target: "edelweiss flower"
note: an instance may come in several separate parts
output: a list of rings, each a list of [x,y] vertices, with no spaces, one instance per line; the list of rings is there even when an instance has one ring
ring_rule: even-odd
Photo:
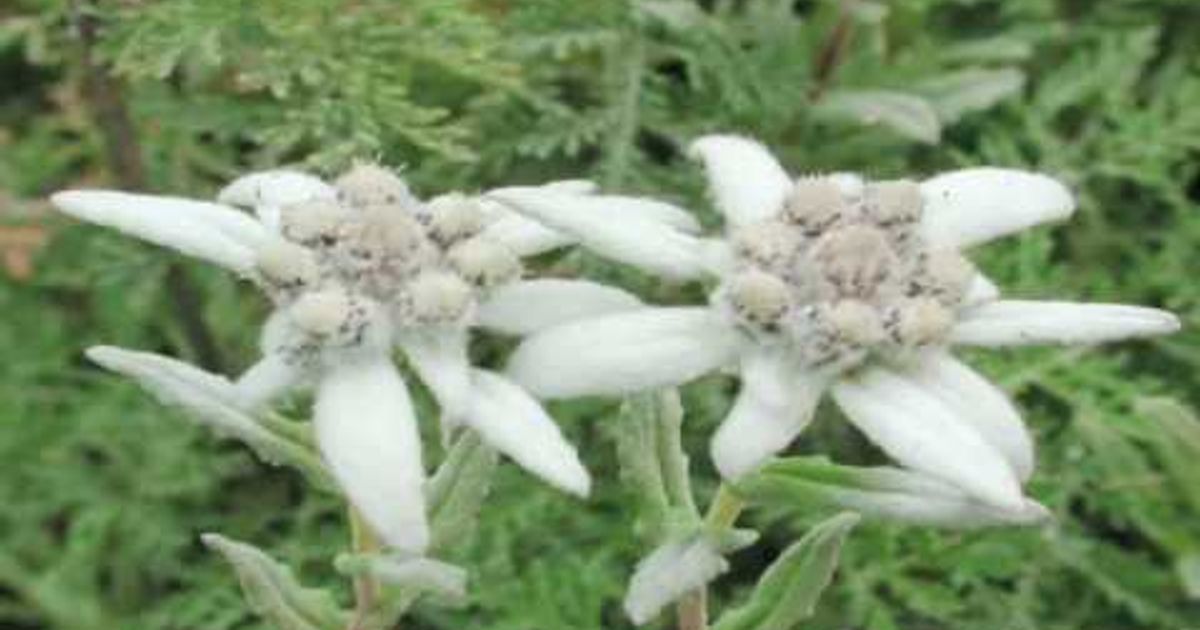
[[[483,199],[451,194],[421,203],[399,177],[378,166],[359,165],[331,184],[291,170],[257,173],[238,179],[220,193],[219,203],[108,191],[69,191],[55,195],[53,201],[64,212],[221,265],[257,283],[276,307],[262,335],[263,358],[233,383],[189,368],[175,369],[166,358],[109,348],[97,349],[89,354],[108,368],[145,380],[168,364],[172,373],[156,379],[155,389],[181,373],[220,401],[249,410],[260,409],[296,386],[315,387],[314,422],[318,447],[332,474],[370,525],[394,548],[420,553],[429,537],[421,490],[424,475],[417,424],[407,390],[392,360],[392,347],[398,346],[438,400],[445,426],[469,425],[496,448],[553,485],[581,496],[589,493],[589,476],[555,424],[535,400],[500,374],[470,367],[467,354],[468,328],[478,325],[510,334],[524,334],[578,317],[641,307],[637,299],[621,291],[587,282],[566,280],[521,280],[521,257],[563,244],[569,239]],[[685,212],[658,209],[641,218],[696,230],[696,224]],[[563,182],[547,186],[568,198],[590,192],[587,182]],[[226,204],[254,207],[259,219]]]
[[[610,214],[649,203],[642,199],[618,196],[570,196],[544,187],[495,190],[490,196],[547,225],[573,234],[599,253],[676,278],[716,277],[720,282],[708,306],[647,309],[568,323],[528,338],[512,357],[507,373],[539,397],[615,394],[675,385],[732,364],[740,366],[742,390],[711,444],[711,455],[724,478],[737,479],[786,447],[809,423],[820,398],[827,390],[862,433],[905,467],[950,482],[986,504],[1019,514],[1041,513],[1020,489],[1034,467],[1033,445],[1024,424],[1005,394],[948,352],[955,345],[1005,346],[1047,342],[1086,343],[1174,332],[1179,320],[1165,311],[1131,306],[1007,300],[962,256],[962,249],[1045,222],[1066,219],[1073,210],[1073,198],[1063,186],[1047,176],[1007,169],[981,168],[950,172],[919,183],[909,180],[869,182],[851,173],[792,179],[762,145],[737,136],[708,136],[694,143],[691,154],[705,164],[714,199],[727,224],[721,239],[702,239],[647,220]]]

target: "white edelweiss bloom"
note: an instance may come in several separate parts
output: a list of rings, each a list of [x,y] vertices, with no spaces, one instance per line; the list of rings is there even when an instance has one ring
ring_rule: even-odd
[[[1033,445],[1023,421],[1005,394],[947,352],[955,344],[1087,343],[1174,332],[1180,324],[1171,313],[1143,307],[1002,300],[996,287],[963,256],[960,249],[1071,214],[1075,203],[1065,186],[1044,175],[1000,168],[965,169],[918,182],[906,180],[871,182],[852,174],[790,178],[766,149],[750,139],[726,135],[700,138],[689,153],[704,164],[716,206],[727,220],[724,236],[706,237],[636,217],[617,219],[621,210],[647,204],[643,199],[606,194],[575,198],[536,188],[494,190],[491,197],[615,259],[672,277],[714,277],[720,282],[707,308],[657,308],[577,320],[528,337],[511,358],[507,373],[537,396],[552,397],[624,393],[677,384],[730,365],[740,365],[742,389],[712,443],[713,461],[726,479],[740,478],[786,447],[803,429],[827,389],[853,423],[891,457],[910,469],[949,484],[1014,521],[1029,511],[1020,486],[1033,471]]]
[[[488,443],[552,485],[584,497],[591,482],[574,449],[534,398],[503,376],[471,368],[467,353],[469,329],[482,326],[507,334],[525,334],[580,318],[644,308],[634,296],[613,288],[577,280],[522,280],[520,257],[573,240],[479,196],[448,195],[424,203],[414,197],[403,180],[383,167],[361,163],[331,183],[297,171],[269,171],[242,176],[221,191],[217,202],[111,191],[69,191],[56,194],[52,201],[66,213],[223,266],[255,282],[276,306],[262,333],[262,358],[231,383],[218,376],[220,400],[207,405],[189,398],[186,407],[223,419],[259,410],[298,387],[315,390],[314,419],[317,444],[331,474],[374,530],[391,546],[412,554],[425,550],[429,537],[422,490],[424,475],[415,415],[406,387],[390,355],[398,347],[438,401],[445,423],[474,427]],[[642,213],[684,230],[698,228],[683,211],[649,201]],[[591,194],[588,182],[560,182],[543,188],[568,198]],[[136,372],[141,383],[159,383],[143,375],[143,366],[175,364],[142,360]],[[124,363],[102,360],[102,365],[133,375]],[[239,434],[261,437],[243,426]],[[235,206],[254,209],[256,217]],[[97,357],[118,356],[102,350]]]

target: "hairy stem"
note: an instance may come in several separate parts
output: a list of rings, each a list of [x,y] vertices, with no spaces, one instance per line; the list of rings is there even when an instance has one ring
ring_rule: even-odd
[[[814,61],[813,73],[814,83],[810,96],[813,101],[819,100],[828,89],[837,70],[844,58],[846,50],[853,39],[854,29],[854,21],[848,10],[842,5],[838,19],[831,31]]]
[[[705,524],[707,528],[715,530],[725,529],[733,526],[744,507],[744,502],[734,494],[726,484],[722,483],[719,487],[717,493],[709,507],[705,517]],[[677,630],[704,630],[708,627],[707,602],[707,588],[701,587],[685,596],[677,606]]]
[[[370,616],[375,607],[379,591],[379,582],[371,572],[363,572],[356,575],[353,579],[353,588],[355,600],[355,606],[352,618],[346,630],[372,630],[367,625]],[[351,528],[352,550],[355,554],[370,553],[379,549],[380,544],[359,513],[355,508],[351,507],[348,510]]]

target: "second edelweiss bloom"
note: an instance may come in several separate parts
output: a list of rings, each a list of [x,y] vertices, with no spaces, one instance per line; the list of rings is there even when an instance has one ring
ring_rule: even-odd
[[[219,203],[108,191],[73,191],[56,194],[53,201],[64,212],[91,222],[106,225],[223,266],[258,284],[275,307],[262,335],[263,358],[233,382],[163,357],[113,348],[95,348],[88,353],[96,362],[156,387],[189,391],[242,410],[259,410],[298,386],[315,390],[313,417],[317,445],[330,472],[363,516],[391,547],[411,552],[423,552],[430,538],[421,490],[425,476],[414,408],[392,355],[398,347],[438,401],[446,428],[468,425],[494,447],[549,483],[574,494],[587,495],[591,483],[573,448],[539,404],[505,376],[470,366],[467,353],[468,329],[479,326],[510,334],[524,334],[576,318],[641,307],[636,298],[616,289],[573,280],[522,280],[521,257],[568,243],[570,239],[481,198],[452,194],[420,202],[397,175],[377,166],[359,165],[331,184],[298,172],[276,171],[243,176],[220,193]],[[563,182],[547,186],[569,197],[590,193],[587,182]],[[690,230],[696,225],[684,212],[664,213],[653,218]],[[230,205],[254,208],[257,218]]]
[[[714,199],[727,221],[724,238],[705,239],[616,211],[658,202],[619,196],[571,197],[542,187],[494,190],[490,196],[547,225],[572,234],[601,254],[678,279],[714,277],[720,282],[707,307],[653,308],[568,323],[528,338],[510,360],[509,375],[540,397],[623,393],[675,385],[730,365],[740,366],[741,392],[710,445],[714,462],[725,478],[737,479],[786,447],[808,424],[821,397],[828,391],[855,425],[890,456],[910,469],[954,484],[980,502],[1032,520],[1044,514],[1020,488],[1034,469],[1033,443],[1019,415],[1005,394],[948,352],[955,345],[998,346],[1043,343],[1089,343],[1176,331],[1179,321],[1168,312],[1134,306],[1005,300],[962,254],[962,249],[1042,223],[1065,219],[1074,211],[1073,198],[1060,183],[1043,175],[997,168],[966,169],[918,182],[906,180],[871,182],[851,173],[792,179],[761,144],[737,136],[708,136],[694,143],[691,153],[705,164]]]

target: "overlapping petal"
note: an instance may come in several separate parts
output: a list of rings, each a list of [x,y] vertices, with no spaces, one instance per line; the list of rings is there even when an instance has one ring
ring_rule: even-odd
[[[527,335],[573,320],[638,309],[645,306],[636,296],[617,288],[582,280],[552,279],[548,278],[513,282],[497,288],[479,307],[476,321],[481,326],[512,335]]]
[[[533,398],[519,387],[500,375],[487,371],[477,369],[472,371],[473,394],[470,409],[466,417],[466,423],[477,431],[487,443],[515,461],[521,466],[556,487],[579,496],[587,496],[590,490],[590,476],[579,460],[576,450],[564,437],[555,422]]]
[[[333,474],[351,501],[374,531],[390,546],[402,551],[421,554],[429,543],[429,529],[425,513],[422,487],[424,480],[421,449],[414,411],[405,386],[389,357],[382,354],[369,358],[361,357],[341,363],[324,375],[317,387],[314,416],[318,446]]]
[[[1048,222],[1066,220],[1075,210],[1074,200],[1068,189],[1055,179],[1044,175],[1012,169],[986,167],[960,170],[939,175],[923,182],[921,188],[925,203],[922,219],[923,235],[936,246],[967,247]]]
[[[1096,304],[1044,301],[1000,300],[979,306],[964,313],[952,331],[951,340],[956,344],[990,346],[1009,346],[1039,344],[1092,344],[1130,338],[1170,334],[1179,330],[1181,326],[1179,319],[1169,312],[1153,308],[1114,304]]]
[[[602,254],[638,267],[676,279],[697,278],[712,272],[718,263],[714,261],[713,244],[689,234],[663,219],[670,216],[681,217],[687,214],[667,204],[639,198],[604,195],[573,195],[543,188],[515,187],[491,191],[488,196],[551,228],[568,233],[584,245]]]
[[[714,463],[724,478],[735,479],[753,470],[789,445],[809,423],[827,383],[827,377],[817,372],[803,370],[778,349],[759,348],[743,356],[741,367],[741,390],[732,408],[712,439],[711,452]]]
[[[715,203],[731,226],[738,226],[772,217],[780,211],[792,185],[791,179],[767,148],[752,139],[731,135],[708,135],[695,140],[689,147],[689,155],[703,163]]]
[[[742,342],[740,334],[710,309],[702,308],[655,308],[610,315],[568,323],[530,337],[521,344],[510,359],[507,370],[510,377],[538,397],[555,398],[598,394],[622,394],[676,385],[693,379],[735,360]]]
[[[931,352],[905,373],[940,400],[960,419],[972,425],[986,441],[1002,453],[1022,481],[1027,480],[1032,474],[1034,467],[1034,444],[1024,422],[1006,394],[969,367],[945,352]]]
[[[281,169],[251,173],[237,178],[224,187],[217,195],[218,200],[225,203],[247,207],[262,205],[282,206],[317,199],[331,199],[337,195],[335,189],[318,177],[300,171]]]
[[[306,376],[302,367],[281,353],[268,353],[239,377],[235,385],[235,390],[238,403],[246,409],[258,409],[264,407],[277,400],[302,382]]]
[[[833,395],[848,417],[871,441],[904,466],[948,481],[982,500],[1006,509],[1019,509],[1025,504],[1016,473],[1001,452],[986,441],[968,421],[959,417],[929,390],[910,379],[881,368],[867,368],[862,374],[839,381],[832,389]]]
[[[415,370],[437,400],[444,420],[452,426],[459,424],[470,407],[471,390],[467,332],[456,328],[415,329],[398,333],[398,342]]]

